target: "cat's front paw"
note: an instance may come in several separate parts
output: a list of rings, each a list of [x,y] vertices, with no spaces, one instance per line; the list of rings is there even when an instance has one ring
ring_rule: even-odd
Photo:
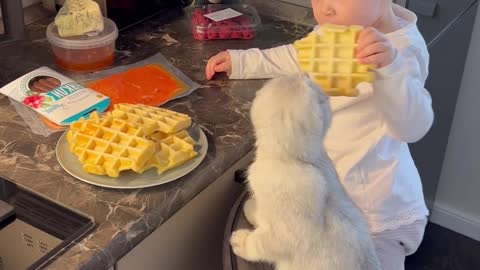
[[[236,255],[241,257],[245,259],[249,259],[247,257],[246,242],[247,238],[251,233],[251,231],[247,230],[238,230],[234,232],[233,232],[230,239],[230,243],[232,247],[233,251]]]
[[[257,224],[257,221],[255,216],[256,214],[256,203],[254,199],[250,198],[245,203],[243,207],[243,210],[245,217],[250,224],[254,226],[258,225]]]

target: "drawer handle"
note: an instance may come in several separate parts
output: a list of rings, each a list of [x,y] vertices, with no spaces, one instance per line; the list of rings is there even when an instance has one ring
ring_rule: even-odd
[[[438,4],[438,0],[412,0],[408,1],[408,9],[420,15],[431,17],[434,17]]]

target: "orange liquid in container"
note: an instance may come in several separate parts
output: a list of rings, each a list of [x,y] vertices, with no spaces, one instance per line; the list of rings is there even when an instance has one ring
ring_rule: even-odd
[[[104,18],[104,30],[101,32],[68,37],[59,37],[57,27],[53,21],[47,28],[46,35],[47,39],[50,43],[55,62],[58,66],[66,70],[82,72],[99,70],[111,65],[114,59],[115,46],[115,42],[118,36],[118,30],[114,22],[107,18]]]
[[[100,80],[94,82],[88,85],[88,87],[111,98],[110,110],[114,104],[121,103],[142,104],[154,106],[158,106],[168,101],[177,95],[187,90],[188,86],[160,67],[156,65],[148,65],[131,69],[121,73],[112,75]]]
[[[109,45],[102,47],[83,50],[69,50],[57,47],[53,47],[55,63],[60,67],[66,70],[77,71],[94,71],[99,70],[111,65],[114,60],[114,48]]]

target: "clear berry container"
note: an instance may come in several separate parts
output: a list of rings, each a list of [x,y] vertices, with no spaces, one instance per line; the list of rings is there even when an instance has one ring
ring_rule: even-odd
[[[211,4],[209,5],[198,5],[190,7],[191,30],[194,38],[198,40],[234,39],[252,39],[255,37],[257,29],[261,26],[261,20],[256,10],[252,6],[241,4]],[[215,15],[215,20],[210,16]],[[238,16],[230,17],[234,15]]]

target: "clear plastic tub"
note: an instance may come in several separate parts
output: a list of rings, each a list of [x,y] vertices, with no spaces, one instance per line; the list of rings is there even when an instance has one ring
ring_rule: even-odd
[[[53,21],[47,28],[46,35],[51,45],[52,51],[55,58],[55,63],[60,67],[66,70],[77,71],[94,71],[102,69],[112,64],[114,59],[115,46],[115,42],[118,36],[118,30],[114,22],[108,18],[104,18],[104,31],[93,35],[89,34],[63,38],[58,35],[58,31],[56,26]]]
[[[241,4],[213,4],[209,5],[200,5],[191,7],[190,12],[191,26],[193,37],[198,40],[231,39],[251,39],[255,37],[257,31],[261,24],[261,20],[256,10],[252,6]],[[217,21],[216,21],[205,16],[215,12],[224,12],[224,14],[231,14],[237,12],[237,16]]]

